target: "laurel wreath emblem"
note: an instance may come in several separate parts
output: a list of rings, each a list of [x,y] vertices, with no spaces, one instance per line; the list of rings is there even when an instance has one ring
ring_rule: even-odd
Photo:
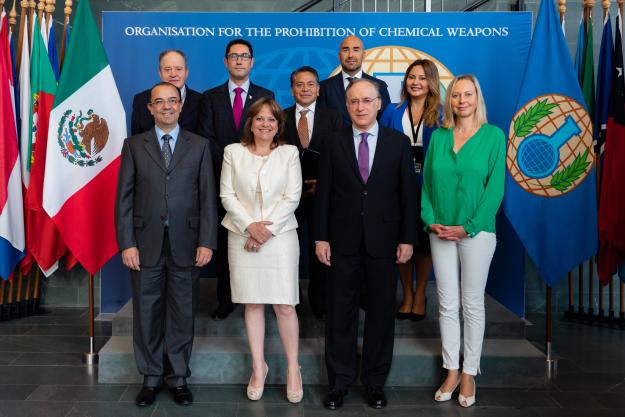
[[[57,133],[57,141],[61,149],[62,155],[72,164],[82,167],[91,167],[102,161],[102,156],[92,157],[84,148],[77,135],[78,129],[77,125],[88,120],[93,112],[91,108],[84,117],[82,111],[77,115],[72,115],[72,109],[68,109],[63,114],[59,123],[59,127]]]
[[[559,104],[549,103],[547,99],[539,101],[533,105],[526,111],[518,116],[514,121],[514,129],[515,137],[523,138],[532,132],[540,121],[545,117],[553,113],[553,109],[559,107]],[[584,173],[586,169],[591,162],[587,161],[588,157],[588,149],[583,153],[577,154],[573,162],[562,169],[554,172],[550,181],[550,185],[557,190],[563,192],[572,186]]]

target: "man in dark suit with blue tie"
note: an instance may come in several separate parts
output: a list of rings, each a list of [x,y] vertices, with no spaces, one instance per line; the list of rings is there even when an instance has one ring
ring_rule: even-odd
[[[321,82],[320,86],[319,101],[320,106],[331,108],[341,113],[345,125],[351,125],[351,120],[345,102],[346,99],[345,94],[346,89],[353,80],[363,78],[375,82],[380,92],[382,110],[390,103],[387,83],[372,76],[362,71],[362,65],[366,54],[362,40],[357,37],[352,35],[344,39],[341,44],[338,55],[342,69],[340,73]]]
[[[297,146],[300,152],[304,187],[299,206],[295,213],[298,223],[298,233],[304,249],[308,254],[308,277],[309,281],[308,298],[313,314],[319,321],[325,317],[326,285],[326,268],[317,259],[314,252],[314,243],[312,236],[313,205],[316,185],[318,161],[323,142],[327,136],[343,127],[342,119],[339,113],[332,109],[316,106],[319,92],[319,80],[317,71],[309,66],[302,66],[291,73],[291,91],[296,103],[285,110],[285,139],[289,144]]]
[[[370,80],[360,79],[351,83],[346,93],[352,125],[326,138],[321,153],[315,203],[314,234],[317,258],[330,268],[327,284],[327,303],[325,353],[330,390],[323,402],[326,408],[334,410],[341,407],[348,388],[355,380],[358,373],[357,364],[358,324],[360,292],[364,290],[367,294],[362,353],[361,381],[367,389],[368,405],[374,408],[384,408],[387,402],[383,388],[390,369],[393,353],[395,308],[397,277],[396,263],[405,263],[412,255],[416,234],[418,210],[417,184],[414,179],[410,142],[404,134],[378,125],[376,117],[381,107],[381,97],[376,83]]]
[[[228,43],[225,51],[224,64],[229,74],[229,80],[223,84],[208,90],[203,93],[200,105],[198,124],[198,135],[208,138],[211,143],[215,164],[215,176],[219,182],[222,162],[223,151],[226,146],[240,141],[246,120],[247,109],[257,100],[262,97],[274,97],[273,92],[250,82],[249,75],[254,63],[253,50],[252,45],[246,39],[234,39]],[[219,226],[219,249],[216,253],[218,284],[217,290],[218,306],[211,316],[215,319],[225,319],[233,310],[231,295],[227,248],[227,231],[223,226]],[[225,216],[225,211],[220,203],[220,220]]]
[[[194,332],[194,319],[198,301],[199,269],[209,263],[217,243],[217,207],[213,169],[209,143],[203,138],[181,128],[178,122],[182,106],[181,91],[171,83],[161,82],[152,88],[149,109],[155,120],[154,129],[125,139],[122,150],[115,209],[116,234],[123,262],[131,271],[133,295],[133,342],[138,371],[143,377],[143,387],[136,398],[137,406],[144,407],[153,404],[164,379],[173,394],[175,402],[182,406],[192,404],[193,397],[185,382],[191,373],[189,368]]]

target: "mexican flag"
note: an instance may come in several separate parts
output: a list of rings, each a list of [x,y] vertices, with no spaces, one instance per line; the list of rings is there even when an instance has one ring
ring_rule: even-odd
[[[88,0],[80,0],[77,6],[72,32],[51,114],[48,135],[48,156],[46,162],[46,172],[54,174],[46,176],[43,195],[43,207],[57,226],[69,249],[88,272],[95,273],[118,251],[114,223],[114,204],[122,144],[126,136],[126,116]]]
[[[55,78],[41,34],[38,20],[35,16],[32,45],[30,76],[31,91],[30,100],[30,120],[31,134],[29,143],[26,150],[30,169],[30,180],[25,199],[26,246],[27,250],[35,259],[44,273],[48,276],[57,269],[57,261],[66,251],[66,247],[56,227],[44,210],[42,204],[45,173],[54,174],[46,168],[48,128],[50,120],[50,113],[55,97],[57,87]]]

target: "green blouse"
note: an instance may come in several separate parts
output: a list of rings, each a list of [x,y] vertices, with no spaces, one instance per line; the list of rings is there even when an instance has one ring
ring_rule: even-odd
[[[497,127],[489,124],[484,124],[464,145],[457,154],[453,149],[453,129],[440,128],[433,132],[424,163],[421,214],[427,231],[430,224],[455,225],[462,225],[471,238],[481,231],[495,232],[495,218],[504,194],[506,141],[503,131]]]

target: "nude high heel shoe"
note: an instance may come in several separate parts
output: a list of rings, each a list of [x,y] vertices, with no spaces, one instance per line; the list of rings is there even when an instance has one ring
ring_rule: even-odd
[[[247,386],[247,395],[248,399],[253,401],[257,401],[261,399],[264,391],[264,387],[266,379],[268,372],[268,366],[265,362],[265,374],[263,380],[263,385],[259,388],[253,388],[251,385],[252,377],[250,377],[250,381]]]
[[[458,387],[460,383],[460,377],[458,377],[458,379],[453,389],[449,392],[444,392],[439,388],[436,392],[434,398],[435,401],[440,402],[445,402],[451,400],[453,393]]]
[[[287,400],[291,403],[296,404],[301,402],[303,398],[303,383],[301,373],[301,367],[298,368],[299,378],[300,382],[299,389],[290,391],[287,388]]]
[[[476,401],[476,385],[474,380],[473,394],[472,396],[466,397],[461,394],[459,394],[458,399],[458,404],[464,408],[468,408],[474,405]]]

